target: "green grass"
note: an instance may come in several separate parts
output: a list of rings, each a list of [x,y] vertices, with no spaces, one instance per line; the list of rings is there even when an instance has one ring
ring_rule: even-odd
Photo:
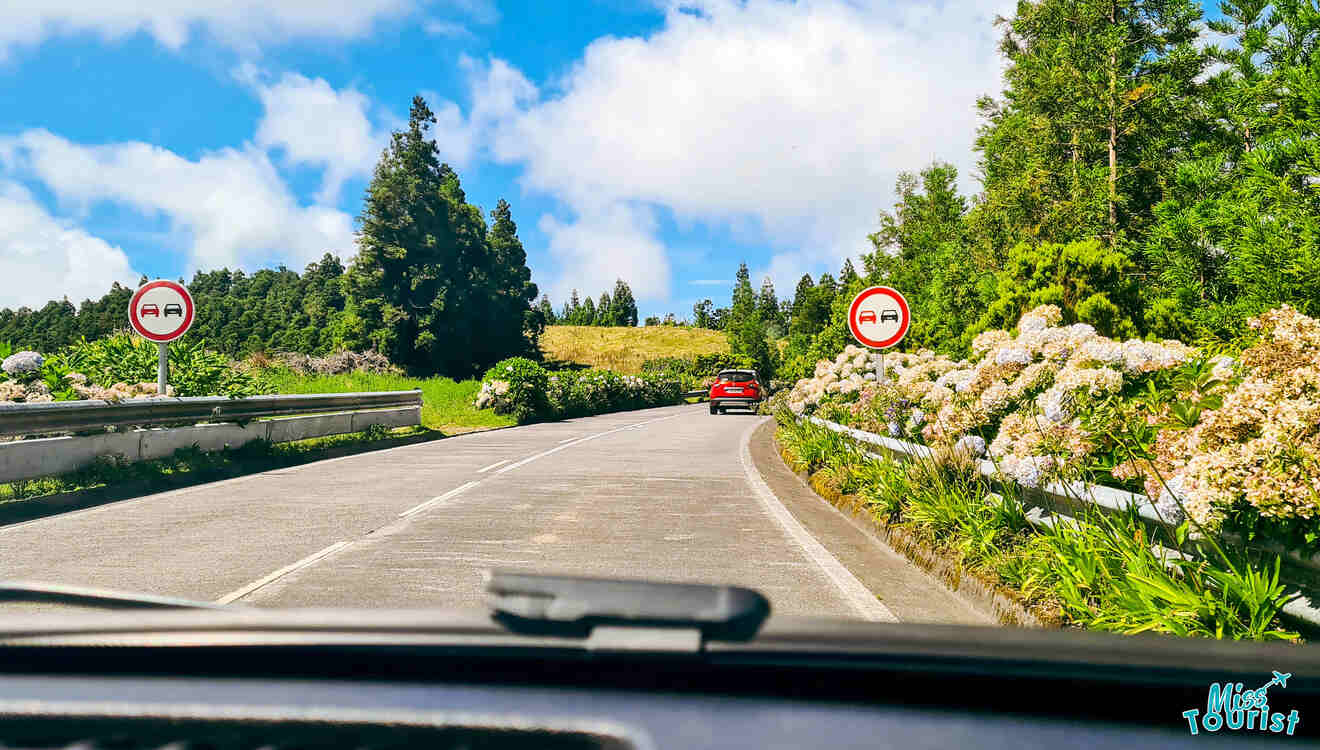
[[[263,372],[263,379],[274,387],[276,392],[286,394],[391,391],[420,389],[423,395],[422,426],[449,434],[513,425],[515,420],[510,416],[497,415],[491,410],[477,410],[473,404],[480,384],[477,380],[454,381],[448,378],[438,377],[421,379],[399,375],[364,373],[355,373],[336,375],[300,375],[284,368],[271,368]]]
[[[622,327],[565,326],[548,326],[540,337],[539,345],[545,359],[549,364],[580,365],[609,369],[622,374],[639,374],[644,361],[651,358],[693,356],[701,354],[727,353],[729,349],[727,338],[723,332],[706,329],[670,326]]]
[[[1078,525],[1035,531],[1026,520],[1024,500],[1010,483],[995,483],[1000,499],[991,498],[989,483],[966,467],[960,469],[948,462],[918,458],[904,462],[871,460],[835,432],[780,414],[778,438],[798,470],[804,470],[831,492],[859,497],[879,524],[902,526],[947,553],[962,569],[1018,592],[1022,599],[1046,612],[1057,612],[1065,622],[1091,629],[1127,633],[1157,632],[1173,635],[1262,641],[1299,639],[1278,618],[1288,596],[1279,580],[1279,558],[1215,545],[1212,550],[1202,549],[1201,560],[1162,557],[1153,544],[1174,549],[1182,539],[1173,530],[1147,527],[1135,510],[1115,515],[1092,511],[1077,514]]]

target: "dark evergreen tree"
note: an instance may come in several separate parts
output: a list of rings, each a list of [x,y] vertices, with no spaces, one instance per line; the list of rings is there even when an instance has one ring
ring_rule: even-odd
[[[612,325],[634,327],[638,322],[638,312],[636,302],[629,285],[621,279],[617,279],[615,287],[611,307]]]
[[[778,300],[774,288],[772,280],[768,276],[763,279],[757,302],[757,313],[765,324],[778,330],[783,327]]]
[[[486,331],[498,315],[494,302],[503,272],[495,269],[494,256],[487,244],[487,230],[479,210],[467,203],[456,173],[438,160],[438,148],[428,134],[436,119],[420,96],[413,99],[407,129],[394,133],[376,168],[359,220],[358,253],[346,275],[349,323],[344,330],[348,343],[371,344],[396,362],[417,371],[465,376],[477,373],[508,353],[509,337]],[[512,325],[522,328],[522,314]],[[508,293],[526,295],[521,287]]]
[[[693,323],[696,327],[710,329],[715,328],[715,321],[712,301],[709,299],[704,299],[693,306]]]
[[[539,304],[539,309],[543,318],[545,325],[555,325],[561,322],[556,314],[547,294],[543,295]]]
[[[538,291],[537,285],[531,281],[531,272],[526,263],[526,253],[519,238],[509,204],[501,198],[491,213],[492,223],[486,238],[491,257],[491,277],[487,290],[490,296],[490,326],[482,340],[486,360],[495,356],[495,361],[518,354],[530,354],[536,350],[537,340],[547,322],[542,310],[533,307]]]

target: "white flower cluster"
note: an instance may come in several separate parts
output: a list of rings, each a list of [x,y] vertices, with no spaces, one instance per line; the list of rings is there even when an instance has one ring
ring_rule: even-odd
[[[485,408],[492,406],[499,396],[507,394],[510,388],[510,382],[503,380],[493,380],[482,383],[474,404],[478,409]]]
[[[930,443],[953,443],[1000,425],[988,450],[991,455],[1007,462],[1005,472],[1037,487],[1043,475],[1075,465],[1094,448],[1076,416],[1082,403],[1121,391],[1126,378],[1180,365],[1196,351],[1178,341],[1150,342],[1135,340],[1120,342],[1099,335],[1092,325],[1079,323],[1061,327],[1062,311],[1055,305],[1042,305],[1022,315],[1015,336],[1007,330],[986,331],[973,338],[971,360],[955,361],[928,351],[885,355],[894,393],[878,399],[875,385],[867,385],[866,373],[874,367],[874,360],[856,346],[850,346],[833,361],[819,361],[813,377],[798,381],[789,397],[789,406],[799,415],[830,399],[850,401],[849,394],[860,393],[850,409],[858,424],[869,424],[894,436],[918,435]]]
[[[77,398],[85,400],[102,400],[114,402],[159,397],[156,382],[143,382],[132,384],[120,382],[107,388],[88,383],[87,377],[80,373],[69,373],[64,377]],[[45,403],[52,402],[54,397],[46,383],[40,379],[26,384],[15,382],[0,383],[0,402]],[[168,386],[166,397],[173,396],[175,392],[173,386]]]
[[[799,380],[790,393],[788,399],[789,407],[798,415],[819,404],[826,395],[858,393],[864,384],[875,379],[875,366],[869,352],[854,345],[849,345],[833,361],[823,360],[817,363],[813,377]]]
[[[19,378],[40,371],[44,363],[44,357],[36,351],[19,351],[5,358],[0,364],[0,369],[12,377]]]

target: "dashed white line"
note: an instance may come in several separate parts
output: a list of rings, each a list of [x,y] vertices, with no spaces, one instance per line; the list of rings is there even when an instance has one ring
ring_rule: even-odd
[[[342,541],[331,545],[300,560],[277,570],[272,573],[226,595],[216,600],[217,604],[229,604],[301,568],[308,566],[348,545],[348,541]]]
[[[676,414],[620,427],[564,443],[556,447],[531,456],[522,460],[504,467],[494,473],[499,474],[518,468],[531,462],[573,446],[611,434],[653,423],[683,416],[687,414]]]
[[[400,517],[406,517],[415,514],[446,500],[450,499],[475,486],[480,482],[477,481],[470,481],[448,492],[422,503],[399,514]]]
[[[480,469],[475,473],[484,473],[490,470],[509,462],[509,459],[505,459]]]

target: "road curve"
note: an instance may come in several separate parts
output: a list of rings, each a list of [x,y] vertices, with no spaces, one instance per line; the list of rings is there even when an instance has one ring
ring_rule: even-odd
[[[765,418],[742,414],[710,416],[702,404],[621,413],[471,434],[274,470],[0,527],[0,577],[100,586],[190,598],[276,607],[482,607],[481,572],[490,566],[570,574],[728,583],[755,587],[769,597],[776,613],[895,620],[872,576],[866,587],[799,523],[762,480],[749,459],[747,440]]]

